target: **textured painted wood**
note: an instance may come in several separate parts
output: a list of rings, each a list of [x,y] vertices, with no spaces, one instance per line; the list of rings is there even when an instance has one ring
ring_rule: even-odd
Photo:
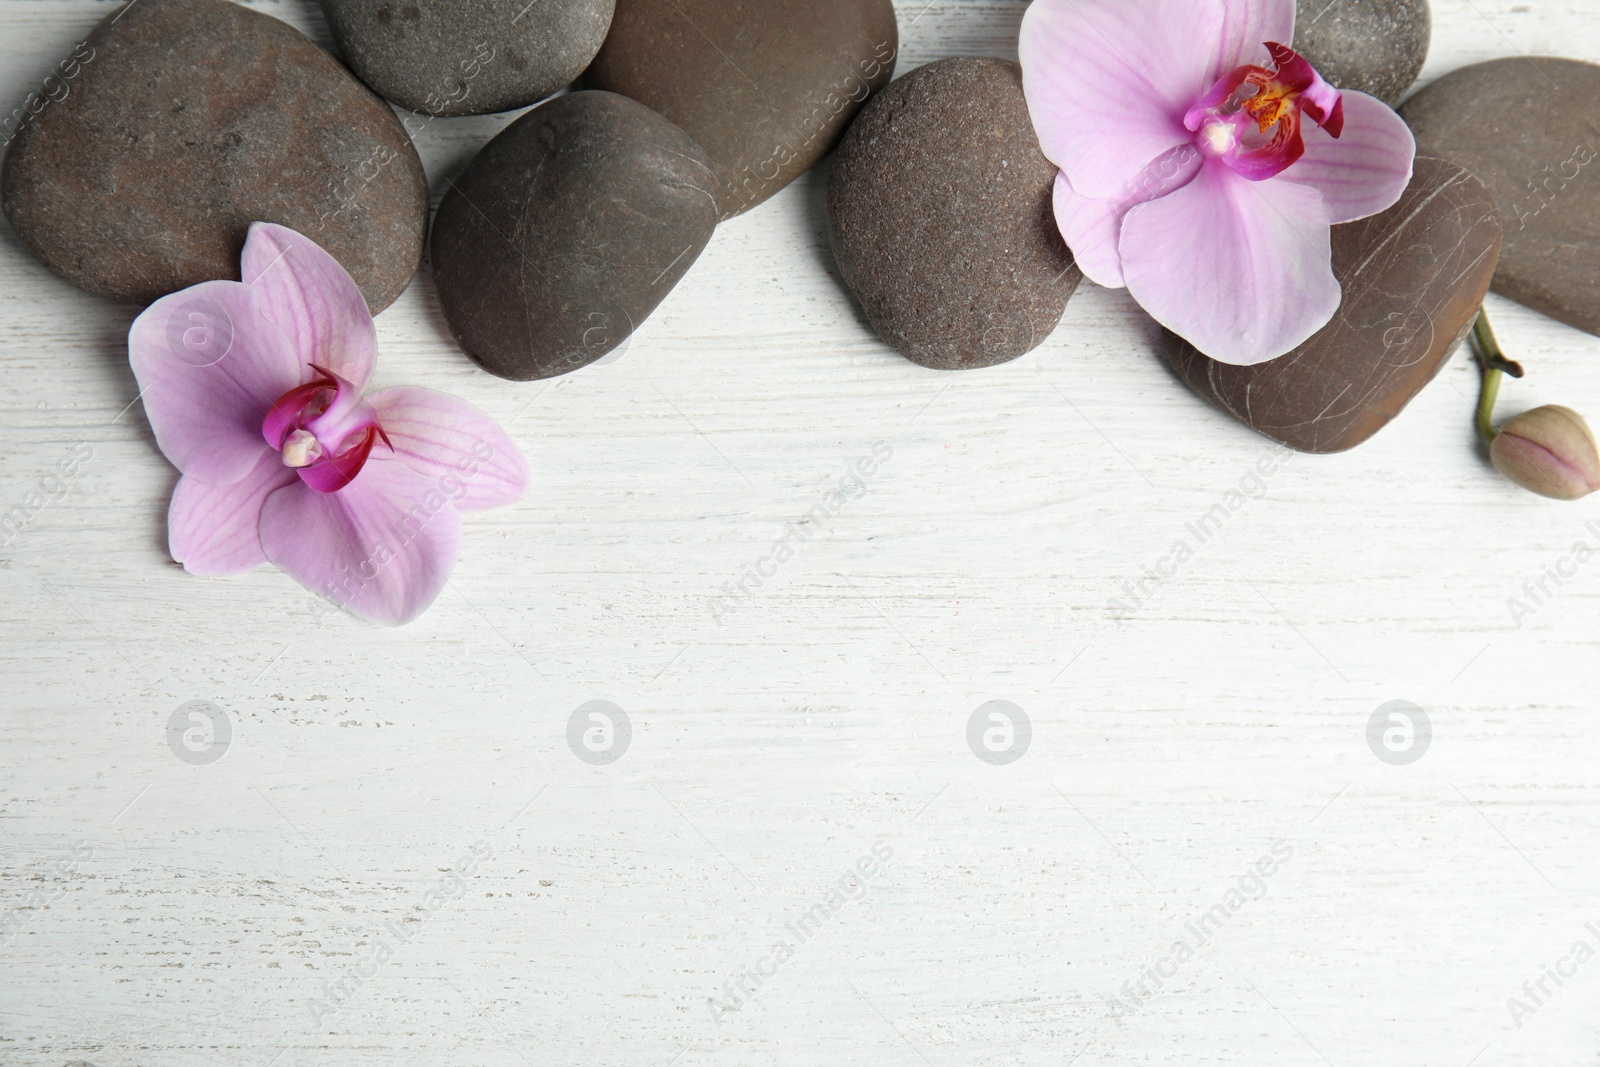
[[[380,383],[417,382],[461,393],[505,421],[533,459],[538,487],[521,506],[470,518],[462,564],[433,613],[397,633],[326,615],[278,573],[202,582],[166,561],[162,514],[174,480],[141,416],[122,344],[131,315],[56,282],[0,231],[0,506],[32,508],[0,554],[0,906],[0,1064],[318,1065],[1207,1064],[1558,1065],[1592,1063],[1600,1047],[1600,962],[1585,962],[1561,989],[1543,975],[1600,925],[1598,563],[1572,555],[1600,506],[1549,504],[1502,483],[1471,450],[1472,368],[1459,356],[1395,423],[1358,451],[1257,466],[1271,446],[1195,398],[1160,366],[1154,330],[1122,295],[1084,286],[1046,346],[1001,368],[955,376],[916,368],[874,340],[841,290],[825,249],[819,172],[719,231],[699,263],[618,359],[551,383],[510,384],[478,370],[450,344],[427,273],[380,320]],[[1428,80],[1465,63],[1520,52],[1600,57],[1594,9],[1586,0],[1438,0]],[[1531,369],[1503,410],[1559,401],[1600,418],[1597,340],[1494,297],[1501,341]],[[108,8],[93,0],[0,0],[0,98],[19,102]],[[1020,1],[901,3],[904,70],[946,54],[1013,55]],[[1365,734],[1373,710],[1398,698],[1428,709],[1432,748],[1408,768],[1375,759]],[[435,197],[507,117],[430,121],[418,136]],[[579,761],[566,743],[570,715],[589,700],[610,700],[632,719],[631,747],[609,766]],[[964,737],[974,708],[1013,700],[1033,723],[1029,752],[1004,767],[976,760]],[[180,761],[167,744],[168,719],[191,700],[215,702],[232,724],[226,756],[206,766]],[[1172,548],[1233,489],[1244,501],[1176,568]],[[1506,1001],[1542,979],[1551,995],[1516,1027]],[[327,39],[313,4],[258,5]],[[745,971],[771,970],[747,1007],[725,1011]],[[1190,960],[1170,955],[1192,920],[1208,932]],[[1516,626],[1507,599],[1552,593]],[[880,840],[893,856],[846,880]],[[821,921],[831,890],[855,898]],[[1227,907],[1242,877],[1255,900]]]

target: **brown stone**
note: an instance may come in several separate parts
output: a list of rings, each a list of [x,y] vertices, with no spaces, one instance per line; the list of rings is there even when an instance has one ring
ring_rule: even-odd
[[[703,146],[722,183],[721,210],[723,220],[741,214],[778,192],[829,152],[864,101],[891,79],[899,43],[892,0],[618,0],[610,35],[584,79],[585,85],[630,96],[668,117]]]
[[[1338,88],[1362,91],[1393,105],[1405,95],[1425,64],[1431,45],[1431,14],[1428,0],[1298,0],[1293,47],[1302,54],[1325,79]]]
[[[1439,372],[1470,329],[1489,286],[1501,245],[1501,224],[1490,192],[1467,171],[1447,161],[1419,156],[1411,184],[1396,206],[1374,217],[1333,228],[1332,265],[1344,291],[1340,310],[1326,327],[1288,355],[1255,366],[1241,367],[1213,361],[1170,332],[1163,337],[1162,356],[1178,377],[1201,396],[1265,436],[1307,453],[1334,453],[1356,447],[1388,424]]]
[[[66,96],[49,102],[24,124],[9,149],[0,183],[4,213],[23,244],[50,270],[85,290],[117,300],[143,304],[205,280],[239,278],[239,256],[250,222],[267,221],[293,228],[319,243],[350,271],[374,312],[388,306],[404,290],[420,263],[427,213],[427,186],[421,162],[393,111],[332,58],[287,23],[224,0],[137,0],[105,18],[74,56],[76,75],[65,80]]]
[[[605,39],[613,14],[614,0],[358,0],[320,0],[342,56],[360,78],[383,97],[413,111],[442,116],[486,114],[530,106],[568,85],[587,67]]]
[[[431,242],[432,264],[446,321],[466,353],[491,373],[514,380],[547,379],[597,362],[627,339],[675,286],[707,245],[717,223],[716,178],[700,148],[679,128],[638,102],[608,92],[586,91],[558,97],[525,114],[489,143],[450,189],[436,215]]]
[[[1536,57],[1495,60],[1455,70],[1418,93],[1400,111],[1415,132],[1420,149],[1447,158],[1470,170],[1489,187],[1501,212],[1506,239],[1493,290],[1579,329],[1600,335],[1600,66],[1571,60]]]
[[[912,361],[937,369],[980,368],[1012,360],[1040,345],[1056,326],[1081,277],[1053,219],[1052,192],[1058,169],[1043,156],[1024,99],[1018,65],[998,59],[960,58],[929,64],[898,80],[869,103],[847,134],[831,167],[828,192],[829,239],[843,279],[881,338]]]

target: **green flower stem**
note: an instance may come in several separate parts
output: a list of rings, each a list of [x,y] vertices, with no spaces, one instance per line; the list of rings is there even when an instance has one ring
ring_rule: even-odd
[[[1525,372],[1519,364],[1506,358],[1500,347],[1484,310],[1480,308],[1471,336],[1472,348],[1481,372],[1480,398],[1476,416],[1476,427],[1485,444],[1490,443],[1499,435],[1492,419],[1503,377],[1508,374],[1515,378],[1521,378]]]
[[[1476,414],[1476,426],[1480,436],[1486,444],[1491,443],[1499,435],[1492,418],[1503,374],[1500,370],[1487,367],[1483,369],[1480,399]]]

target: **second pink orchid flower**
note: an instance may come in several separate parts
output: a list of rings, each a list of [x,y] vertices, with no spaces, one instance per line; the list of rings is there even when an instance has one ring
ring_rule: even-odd
[[[366,302],[345,269],[314,242],[280,225],[252,224],[241,258],[242,282],[211,280],[155,302],[132,324],[129,356],[158,446],[182,474],[169,507],[169,544],[173,557],[195,575],[234,575],[270,561],[306,587],[365,618],[390,625],[409,622],[432,604],[455,566],[461,540],[461,513],[507,505],[528,489],[529,469],[518,448],[493,420],[465,401],[430,390],[402,386],[362,395],[375,367],[376,333]]]

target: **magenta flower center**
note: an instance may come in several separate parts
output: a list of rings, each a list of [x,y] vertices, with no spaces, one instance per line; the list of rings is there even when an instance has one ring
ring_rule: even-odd
[[[1242,176],[1254,181],[1266,180],[1286,170],[1302,157],[1306,148],[1299,118],[1304,113],[1335,139],[1343,132],[1343,98],[1302,56],[1282,44],[1266,42],[1276,70],[1247,65],[1238,67],[1220,79],[1185,115],[1185,126],[1196,134],[1195,147],[1207,158],[1218,158]]]
[[[361,471],[378,439],[393,448],[378,421],[374,409],[363,399],[359,390],[351,382],[312,364],[319,377],[290,390],[274,401],[263,422],[263,435],[270,446],[279,452],[284,466],[295,469],[304,483],[317,492],[334,493],[349,485]]]

